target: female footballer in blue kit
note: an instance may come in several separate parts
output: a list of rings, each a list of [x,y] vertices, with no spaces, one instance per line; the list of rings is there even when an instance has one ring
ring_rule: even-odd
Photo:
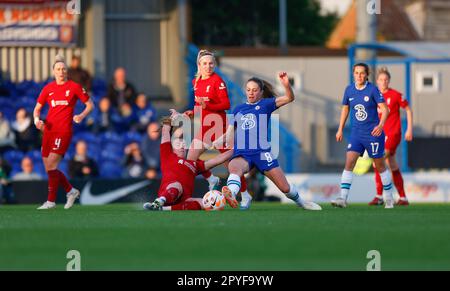
[[[347,150],[345,168],[342,174],[341,183],[341,196],[331,202],[333,206],[344,208],[347,206],[347,200],[353,177],[353,170],[357,160],[366,150],[369,156],[373,159],[375,166],[380,174],[383,186],[385,199],[386,203],[385,208],[393,208],[394,202],[392,194],[392,186],[390,174],[385,165],[384,158],[385,136],[383,131],[383,127],[388,116],[389,112],[383,96],[380,92],[377,87],[368,81],[369,71],[367,64],[362,63],[358,63],[353,68],[354,83],[348,86],[345,91],[342,103],[342,108],[339,127],[336,136],[336,140],[340,143],[343,139],[343,130],[349,113],[351,117],[351,134]],[[377,106],[381,111],[381,118],[378,117]]]
[[[254,77],[248,80],[246,84],[246,90],[247,102],[236,107],[233,112],[234,118],[234,123],[231,122],[226,134],[229,135],[234,132],[234,152],[228,166],[230,174],[227,181],[227,186],[222,187],[222,192],[232,208],[237,208],[238,204],[236,196],[240,188],[240,177],[255,167],[272,181],[288,198],[292,200],[300,207],[307,210],[321,210],[321,208],[317,203],[303,201],[294,186],[289,184],[283,172],[278,163],[277,159],[273,157],[270,145],[267,138],[271,114],[277,109],[294,101],[295,97],[289,82],[288,74],[282,71],[279,75],[279,79],[285,90],[285,96],[275,97],[272,87],[269,83],[258,78]],[[240,207],[244,210],[249,208],[251,200],[242,201]]]

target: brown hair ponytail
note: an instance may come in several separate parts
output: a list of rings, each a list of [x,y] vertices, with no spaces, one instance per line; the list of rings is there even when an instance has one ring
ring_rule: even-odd
[[[262,98],[272,98],[277,96],[277,94],[276,94],[272,84],[266,81],[256,77],[252,77],[245,83],[254,82],[259,85],[258,86],[263,92]]]

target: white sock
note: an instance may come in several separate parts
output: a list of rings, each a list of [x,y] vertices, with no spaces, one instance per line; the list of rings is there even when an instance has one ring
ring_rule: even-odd
[[[227,185],[235,198],[237,194],[240,190],[241,186],[241,182],[240,176],[239,176],[235,174],[230,174],[227,181]]]
[[[381,181],[382,179],[383,188],[383,192],[385,200],[388,199],[393,199],[392,179],[391,178],[390,172],[386,169],[384,172],[380,173]]]
[[[54,206],[56,203],[55,202],[47,201],[47,205],[48,203],[49,205]]]
[[[213,184],[216,183],[216,182],[218,178],[219,177],[217,177],[212,174],[211,175],[211,176],[207,178],[207,180],[209,184]]]
[[[347,201],[347,200],[352,182],[353,176],[353,172],[351,171],[344,170],[342,174],[341,181],[341,198]]]
[[[241,200],[242,198],[241,202],[244,204],[248,203],[248,201],[252,199],[252,197],[248,192],[247,190],[243,192],[241,192]]]
[[[164,206],[162,207],[163,211],[171,211],[172,210],[172,206]]]
[[[297,205],[301,206],[303,205],[303,201],[300,196],[296,188],[293,184],[290,183],[290,189],[288,193],[285,193],[286,197],[294,201]]]

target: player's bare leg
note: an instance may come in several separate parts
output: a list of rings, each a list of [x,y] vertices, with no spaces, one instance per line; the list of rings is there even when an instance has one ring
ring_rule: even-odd
[[[403,178],[400,171],[398,163],[396,159],[395,155],[391,155],[387,156],[386,161],[392,173],[392,179],[400,197],[396,204],[402,206],[408,206],[409,202],[406,196],[404,188],[404,183]]]
[[[281,191],[286,195],[286,197],[292,200],[300,207],[306,210],[322,210],[322,208],[317,204],[313,202],[305,201],[300,197],[300,195],[294,185],[289,184],[283,171],[280,167],[276,167],[264,173],[266,177],[268,177],[279,189]]]

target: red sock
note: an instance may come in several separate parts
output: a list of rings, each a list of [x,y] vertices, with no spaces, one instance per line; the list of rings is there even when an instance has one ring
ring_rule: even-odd
[[[241,185],[240,192],[243,192],[247,191],[247,185],[245,176],[241,176]]]
[[[172,210],[201,210],[202,208],[199,202],[195,200],[187,200],[185,201],[172,206],[171,209]]]
[[[380,196],[383,194],[383,186],[380,174],[376,168],[374,168],[375,176],[375,180],[377,195]]]
[[[171,205],[169,204],[174,204],[177,199],[178,199],[180,195],[180,191],[178,189],[174,188],[169,188],[165,190],[165,191],[158,195],[158,197],[165,197],[166,199],[165,205],[166,204]]]
[[[56,200],[59,182],[59,175],[58,170],[51,170],[47,172],[48,174],[48,201],[53,202],[57,201]]]
[[[208,179],[212,174],[213,173],[209,170],[208,170],[204,172],[202,172],[202,176],[206,179]]]
[[[57,170],[56,171],[58,172],[59,176],[59,181],[61,184],[63,188],[66,193],[70,192],[73,187],[69,182],[66,177],[61,171]]]
[[[402,198],[406,198],[404,187],[404,183],[403,178],[401,174],[399,169],[392,171],[393,179],[394,184],[397,189],[398,192],[400,197]]]

